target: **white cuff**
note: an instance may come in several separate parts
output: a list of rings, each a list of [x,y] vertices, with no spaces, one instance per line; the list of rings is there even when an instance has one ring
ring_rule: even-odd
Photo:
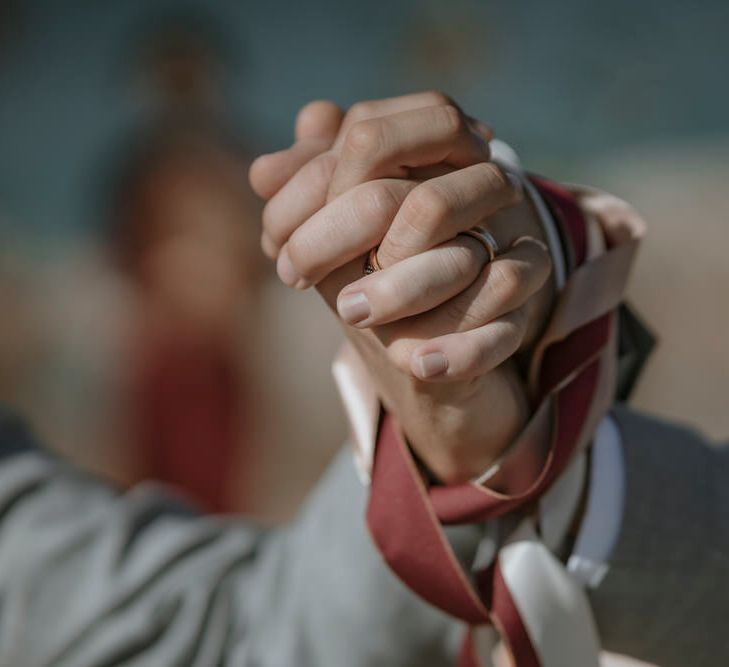
[[[619,536],[622,523],[625,495],[625,466],[623,454],[621,434],[612,416],[607,416],[601,422],[597,429],[592,450],[590,484],[584,517],[571,555],[567,564],[567,569],[582,585],[592,588],[598,587],[608,570],[608,563]]]
[[[508,171],[517,175],[527,196],[537,212],[552,260],[553,275],[556,289],[561,290],[564,286],[566,279],[566,260],[556,221],[537,190],[528,178],[526,173],[522,167],[517,154],[508,144],[495,139],[490,144],[494,161]]]

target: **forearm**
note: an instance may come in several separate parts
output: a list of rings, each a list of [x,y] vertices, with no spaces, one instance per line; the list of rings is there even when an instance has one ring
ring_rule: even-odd
[[[305,667],[451,664],[458,630],[449,619],[426,605],[391,575],[368,540],[363,518],[366,489],[357,481],[349,450],[341,453],[294,522],[283,530],[265,531],[245,520],[204,517],[149,484],[123,494],[40,451],[18,423],[0,419],[0,591],[3,602],[0,629],[0,663],[61,667],[111,662],[121,652],[130,660],[204,667],[228,661],[272,667],[295,664]],[[451,534],[463,559],[470,559],[480,534],[473,526]]]
[[[389,570],[374,546],[365,526],[364,515],[368,490],[357,478],[349,449],[339,455],[318,485],[291,529],[274,537],[279,557],[263,563],[265,585],[256,598],[268,608],[261,614],[258,601],[251,601],[253,624],[250,629],[263,667],[276,667],[294,664],[313,667],[367,667],[375,665],[439,667],[454,664],[462,632],[458,622],[430,606],[404,586]],[[478,526],[463,526],[448,531],[449,538],[459,556],[467,562],[472,559],[483,532]]]

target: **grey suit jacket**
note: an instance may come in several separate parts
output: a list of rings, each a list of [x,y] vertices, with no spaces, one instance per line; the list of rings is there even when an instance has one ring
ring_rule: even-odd
[[[357,480],[348,451],[339,455],[291,527],[272,531],[245,521],[201,516],[151,484],[122,494],[40,451],[18,420],[0,416],[0,666],[5,667],[217,666],[300,667],[431,666],[452,665],[461,638],[462,626],[417,599],[388,572],[370,542],[364,526],[365,491]],[[693,433],[618,409],[616,413],[623,432],[628,468],[628,495],[623,527],[610,572],[592,598],[605,647],[656,662],[665,667],[729,664],[729,637],[722,622],[729,608],[729,454],[709,447]],[[484,528],[469,525],[449,532],[460,557],[470,559]]]

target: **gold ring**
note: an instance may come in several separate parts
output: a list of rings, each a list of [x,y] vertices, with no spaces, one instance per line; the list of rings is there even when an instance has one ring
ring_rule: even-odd
[[[382,267],[380,265],[377,256],[377,252],[380,246],[374,246],[370,251],[364,265],[363,272],[366,275],[368,275],[381,270]]]
[[[486,250],[488,254],[488,262],[493,262],[499,252],[499,246],[496,240],[488,230],[480,226],[475,226],[462,232],[460,234],[471,236],[480,242]]]

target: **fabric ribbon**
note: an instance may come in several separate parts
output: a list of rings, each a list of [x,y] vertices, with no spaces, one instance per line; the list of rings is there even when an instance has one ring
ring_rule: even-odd
[[[526,521],[512,542],[504,545],[489,566],[471,575],[458,560],[444,532],[444,524],[481,523],[514,513],[527,516],[534,504],[562,474],[580,449],[586,446],[598,422],[610,406],[614,381],[616,312],[623,291],[613,289],[616,279],[622,286],[635,249],[619,245],[594,259],[587,257],[588,222],[571,191],[536,176],[531,179],[558,220],[569,247],[571,272],[563,294],[592,294],[591,300],[581,296],[581,308],[558,307],[536,351],[530,377],[537,407],[532,421],[541,419],[549,430],[550,448],[543,470],[528,488],[514,495],[505,495],[473,482],[446,486],[428,485],[422,478],[398,424],[390,414],[383,414],[377,436],[367,516],[369,530],[386,563],[405,584],[430,604],[465,622],[471,628],[459,659],[459,667],[475,667],[482,664],[473,640],[475,629],[486,624],[496,628],[515,667],[550,667],[577,664],[581,667],[597,664],[598,642],[586,603],[564,602],[576,599],[567,589],[573,583]],[[565,624],[586,615],[574,639],[566,638],[563,648],[573,656],[557,663],[550,656],[548,632],[529,627],[513,591],[521,584],[514,564],[517,554],[524,572],[540,572],[540,596],[553,596],[555,619],[563,613]]]

